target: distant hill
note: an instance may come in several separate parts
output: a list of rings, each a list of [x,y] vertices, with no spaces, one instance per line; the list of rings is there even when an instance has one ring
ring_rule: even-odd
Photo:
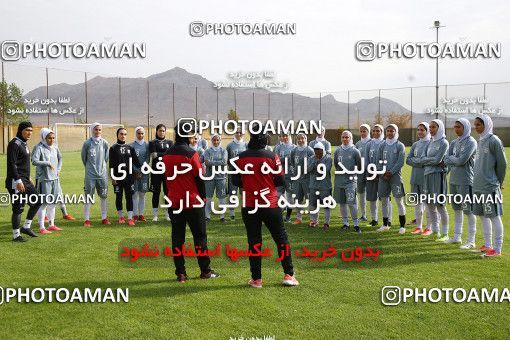
[[[350,127],[357,125],[359,116],[359,122],[373,122],[375,114],[379,111],[379,98],[363,99],[355,103],[348,104],[340,101],[330,94],[324,95],[321,99],[292,93],[270,92],[264,89],[236,89],[234,98],[234,90],[223,88],[217,91],[212,82],[199,75],[190,73],[178,66],[167,71],[144,78],[121,78],[121,96],[122,106],[119,105],[119,79],[115,77],[95,77],[87,81],[88,122],[99,121],[105,123],[119,123],[119,109],[122,115],[121,121],[130,125],[146,124],[148,107],[152,122],[173,123],[173,108],[177,117],[194,116],[197,109],[199,118],[215,120],[218,107],[220,119],[226,119],[228,111],[237,107],[238,115],[243,119],[251,119],[255,111],[255,118],[267,119],[269,113],[272,119],[292,119],[292,95],[294,103],[294,119],[319,119],[319,105],[321,105],[322,119],[328,128],[347,127],[347,111],[351,113]],[[49,86],[49,98],[56,98],[60,96],[71,98],[71,107],[85,107],[85,84],[81,83],[73,85],[62,83]],[[409,110],[393,100],[381,97],[380,102],[380,109],[382,116],[391,112],[409,113]],[[24,98],[46,98],[46,87],[42,86],[27,93]],[[73,122],[73,117],[52,115],[51,122]],[[33,115],[32,120],[36,123],[45,124],[47,116]],[[148,104],[147,97],[147,80],[149,84],[150,99]],[[197,87],[198,103],[195,103],[195,87]],[[172,94],[175,94],[175,102],[172,106]]]

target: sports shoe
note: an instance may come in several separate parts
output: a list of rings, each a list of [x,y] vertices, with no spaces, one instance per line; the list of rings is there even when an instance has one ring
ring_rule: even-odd
[[[342,231],[348,231],[349,230],[349,226],[347,225],[343,225],[341,228]]]
[[[377,227],[378,225],[378,221],[374,220],[372,220],[369,225],[373,227]]]
[[[406,230],[404,227],[400,227],[399,230],[399,232],[398,233],[402,235],[405,234]]]
[[[230,218],[231,220],[235,220],[235,216],[233,215],[231,215]]]
[[[141,222],[145,222],[147,221],[145,217],[143,215],[139,215],[138,217],[138,221]]]
[[[498,253],[496,250],[491,248],[492,249],[488,249],[482,256],[489,257],[498,257],[502,256],[502,253]]]
[[[291,217],[289,216],[287,216],[284,221],[286,222],[284,223],[289,223],[291,221]]]
[[[133,219],[135,222],[138,221],[138,217],[139,219],[138,215],[134,215],[133,218]]]
[[[153,222],[157,222],[158,220],[158,216],[153,216],[152,220]]]
[[[90,220],[86,220],[85,222],[84,220],[84,226],[87,227],[91,227],[92,225],[91,226],[91,221]]]
[[[127,221],[129,226],[135,226],[135,222],[134,219],[128,219],[128,221]]]
[[[407,223],[407,225],[415,225],[416,223],[416,219],[413,219],[413,220]]]
[[[207,223],[211,222],[210,221],[210,218],[206,218],[205,221]]]
[[[297,219],[291,224],[295,225],[299,225],[302,224],[302,220],[301,219]]]
[[[450,238],[443,243],[448,244],[452,244],[456,243],[461,244],[462,242],[462,240],[460,239]]]
[[[438,242],[445,242],[449,240],[448,234],[447,236],[446,234],[441,236],[441,234],[439,234],[435,241]]]
[[[75,217],[71,216],[73,215],[68,214],[66,215],[64,215],[63,218],[65,220],[75,220]]]
[[[460,246],[460,249],[472,249],[476,248],[475,244],[473,243],[468,242]]]
[[[411,234],[415,235],[420,234],[422,233],[422,229],[418,227],[416,227],[414,231],[411,232]]]
[[[487,247],[484,245],[483,245],[478,249],[472,250],[472,252],[477,253],[484,253],[488,250],[493,248]]]
[[[12,240],[14,242],[26,242],[29,240],[24,239],[21,235],[17,237]]]
[[[421,236],[430,236],[432,234],[432,230],[428,228],[425,228],[421,234]]]
[[[165,218],[167,221],[171,221],[171,219],[169,215],[168,214],[168,213],[165,214]]]
[[[216,272],[212,270],[207,273],[202,272],[200,275],[200,278],[203,279],[217,278],[220,277],[220,274],[216,273]]]
[[[124,217],[120,217],[118,220],[118,224],[124,224],[126,223],[126,219]]]
[[[324,231],[328,231],[330,227],[328,223],[324,223],[323,228]]]
[[[286,286],[298,286],[299,284],[299,283],[294,276],[288,275],[290,274],[285,274],[282,283]]]
[[[319,222],[314,221],[310,221],[309,223],[309,227],[312,228],[313,228],[317,227],[318,223]]]
[[[49,226],[47,229],[47,230],[54,231],[62,231],[62,229],[54,225],[53,226]]]
[[[362,216],[359,220],[363,222],[367,222],[368,221],[366,217],[364,216]]]
[[[359,234],[361,234],[361,230],[359,226],[354,226],[354,231],[358,233]]]
[[[254,288],[262,288],[262,279],[256,279],[258,280],[251,279],[248,281],[248,285],[249,285]]]
[[[177,281],[180,283],[185,283],[187,281],[188,277],[186,274],[178,274],[177,277]]]
[[[101,222],[103,225],[111,225],[111,223],[108,218],[103,219]]]
[[[24,234],[28,235],[32,237],[38,237],[30,228],[26,228],[22,227],[21,229],[20,227],[20,232]]]
[[[389,231],[391,227],[389,226],[383,226],[385,225],[382,226],[376,230],[379,232]]]
[[[220,218],[220,223],[225,223],[225,218]]]
[[[46,228],[40,228],[38,232],[41,234],[51,234],[52,232],[47,230]]]

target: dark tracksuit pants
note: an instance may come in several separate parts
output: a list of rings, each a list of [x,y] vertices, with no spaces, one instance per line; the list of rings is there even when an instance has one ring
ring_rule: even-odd
[[[276,208],[259,208],[257,212],[251,215],[247,212],[253,208],[242,208],[242,217],[246,228],[249,247],[250,250],[254,251],[254,246],[258,243],[262,243],[262,221],[269,230],[273,239],[277,245],[278,251],[277,257],[279,257],[282,251],[285,252],[288,241],[288,237],[284,226],[281,208]],[[262,258],[259,256],[250,256],[249,258],[251,274],[253,280],[261,279],[262,275],[261,272]],[[289,251],[289,254],[285,254],[281,262],[285,274],[294,275],[292,260],[292,258]]]
[[[21,216],[24,210],[25,203],[18,200],[12,202],[12,215],[11,220],[13,229],[19,229],[21,226]],[[18,192],[19,197],[23,197],[23,199],[31,195],[37,195],[38,193],[37,189],[32,184],[29,180],[22,178],[22,181],[25,187],[25,192],[23,193]],[[38,211],[41,203],[39,198],[36,203],[28,203],[30,208],[27,213],[26,219],[33,220]],[[15,189],[8,189],[8,191],[11,195],[15,194]]]
[[[152,207],[155,208],[159,208],[160,195],[161,191],[161,187],[163,186],[163,192],[166,197],[168,194],[168,190],[166,186],[166,179],[164,175],[158,174],[151,174],[150,180],[151,182],[150,187],[150,191],[153,193],[152,198]],[[164,201],[163,203],[164,205],[168,202]]]
[[[127,211],[133,211],[133,203],[134,183],[134,179],[132,180],[125,179],[125,180],[115,182],[118,183],[114,187],[114,192],[116,196],[115,202],[117,211],[122,211],[123,209],[122,199],[125,192],[126,202],[126,207]]]
[[[202,250],[207,250],[207,238],[205,216],[205,209],[203,208],[199,208],[183,209],[179,214],[173,214],[171,209],[169,209],[169,215],[171,219],[172,229],[172,251],[176,248],[181,248],[185,242],[186,223],[188,224],[192,233],[195,247],[200,246]],[[175,272],[176,275],[182,274],[186,274],[185,263],[185,259],[182,254],[179,256],[174,256]],[[202,273],[207,273],[211,271],[210,266],[210,258],[207,256],[198,256],[197,258],[200,269]]]

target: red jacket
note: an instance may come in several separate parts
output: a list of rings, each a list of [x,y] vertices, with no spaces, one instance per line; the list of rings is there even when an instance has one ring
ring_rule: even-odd
[[[198,153],[186,144],[178,142],[167,150],[163,157],[163,161],[165,165],[165,178],[168,191],[168,197],[171,202],[170,207],[174,209],[179,209],[181,200],[184,209],[191,209],[195,205],[200,203],[198,196],[205,202],[205,186],[203,181],[199,176],[199,172],[202,167]],[[192,168],[185,173],[177,175],[173,180],[167,179],[174,176],[175,170],[182,171],[189,167]],[[189,193],[189,206],[186,202],[186,194]]]
[[[251,208],[255,207],[255,199],[258,199],[259,204],[265,204],[265,202],[259,193],[264,189],[269,189],[269,191],[265,196],[270,203],[270,208],[274,208],[278,207],[278,199],[276,187],[284,185],[284,172],[278,155],[268,150],[262,149],[249,149],[239,154],[236,164],[242,171],[248,163],[253,165],[251,170],[254,174],[234,175],[234,184],[243,188],[245,196],[244,206]],[[269,167],[275,171],[279,169],[277,174],[268,173],[263,175],[261,168],[265,162]],[[257,191],[259,195],[253,193]]]

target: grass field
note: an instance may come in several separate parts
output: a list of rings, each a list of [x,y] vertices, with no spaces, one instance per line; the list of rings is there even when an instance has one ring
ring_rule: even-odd
[[[187,272],[191,278],[185,285],[175,282],[173,261],[167,260],[145,265],[131,266],[119,260],[119,244],[126,239],[164,239],[169,242],[171,228],[160,210],[160,222],[139,224],[135,227],[99,224],[99,203],[92,210],[94,228],[83,228],[82,206],[68,206],[69,211],[79,219],[73,222],[63,221],[57,208],[58,223],[65,231],[42,236],[23,244],[11,242],[10,208],[0,207],[0,286],[7,287],[108,288],[129,287],[129,303],[80,304],[74,303],[8,303],[0,306],[0,338],[181,338],[226,339],[230,337],[323,338],[510,338],[510,303],[408,303],[393,307],[384,306],[381,302],[381,288],[386,285],[426,288],[457,288],[508,287],[510,276],[510,234],[507,229],[503,249],[504,257],[487,258],[459,249],[458,245],[445,245],[407,233],[402,236],[397,234],[397,228],[387,233],[377,233],[369,227],[363,227],[361,235],[340,232],[339,209],[332,213],[332,227],[329,232],[308,228],[305,224],[298,226],[286,225],[292,247],[296,249],[304,245],[313,248],[324,249],[331,243],[341,249],[358,245],[379,248],[383,252],[379,261],[364,260],[357,263],[345,263],[338,259],[316,262],[294,257],[295,273],[302,285],[290,288],[281,286],[282,273],[280,265],[272,258],[263,259],[264,289],[251,289],[245,285],[250,276],[247,258],[232,263],[225,255],[212,258],[212,267],[223,276],[214,280],[200,280],[198,267],[195,260],[187,258]],[[220,224],[217,217],[208,227],[209,244],[214,246],[218,242],[244,248],[248,245],[239,212],[235,221]],[[61,181],[65,193],[83,193],[83,170],[78,153],[65,153]],[[113,222],[116,217],[113,196],[109,194],[109,216]],[[4,183],[6,158],[2,154],[0,177],[2,188]],[[263,242],[275,249],[266,229]],[[481,227],[478,222],[477,245],[482,245]],[[410,167],[404,166],[407,192]],[[413,208],[407,207],[407,219],[413,219]],[[453,214],[450,209],[450,236],[453,231]],[[504,194],[505,198],[510,195],[507,177]],[[505,200],[505,210],[510,213],[510,200]],[[148,195],[146,215],[150,216],[150,203]],[[398,225],[398,216],[394,214],[393,225]],[[506,214],[502,222],[509,221]],[[189,231],[187,240],[192,241]]]

